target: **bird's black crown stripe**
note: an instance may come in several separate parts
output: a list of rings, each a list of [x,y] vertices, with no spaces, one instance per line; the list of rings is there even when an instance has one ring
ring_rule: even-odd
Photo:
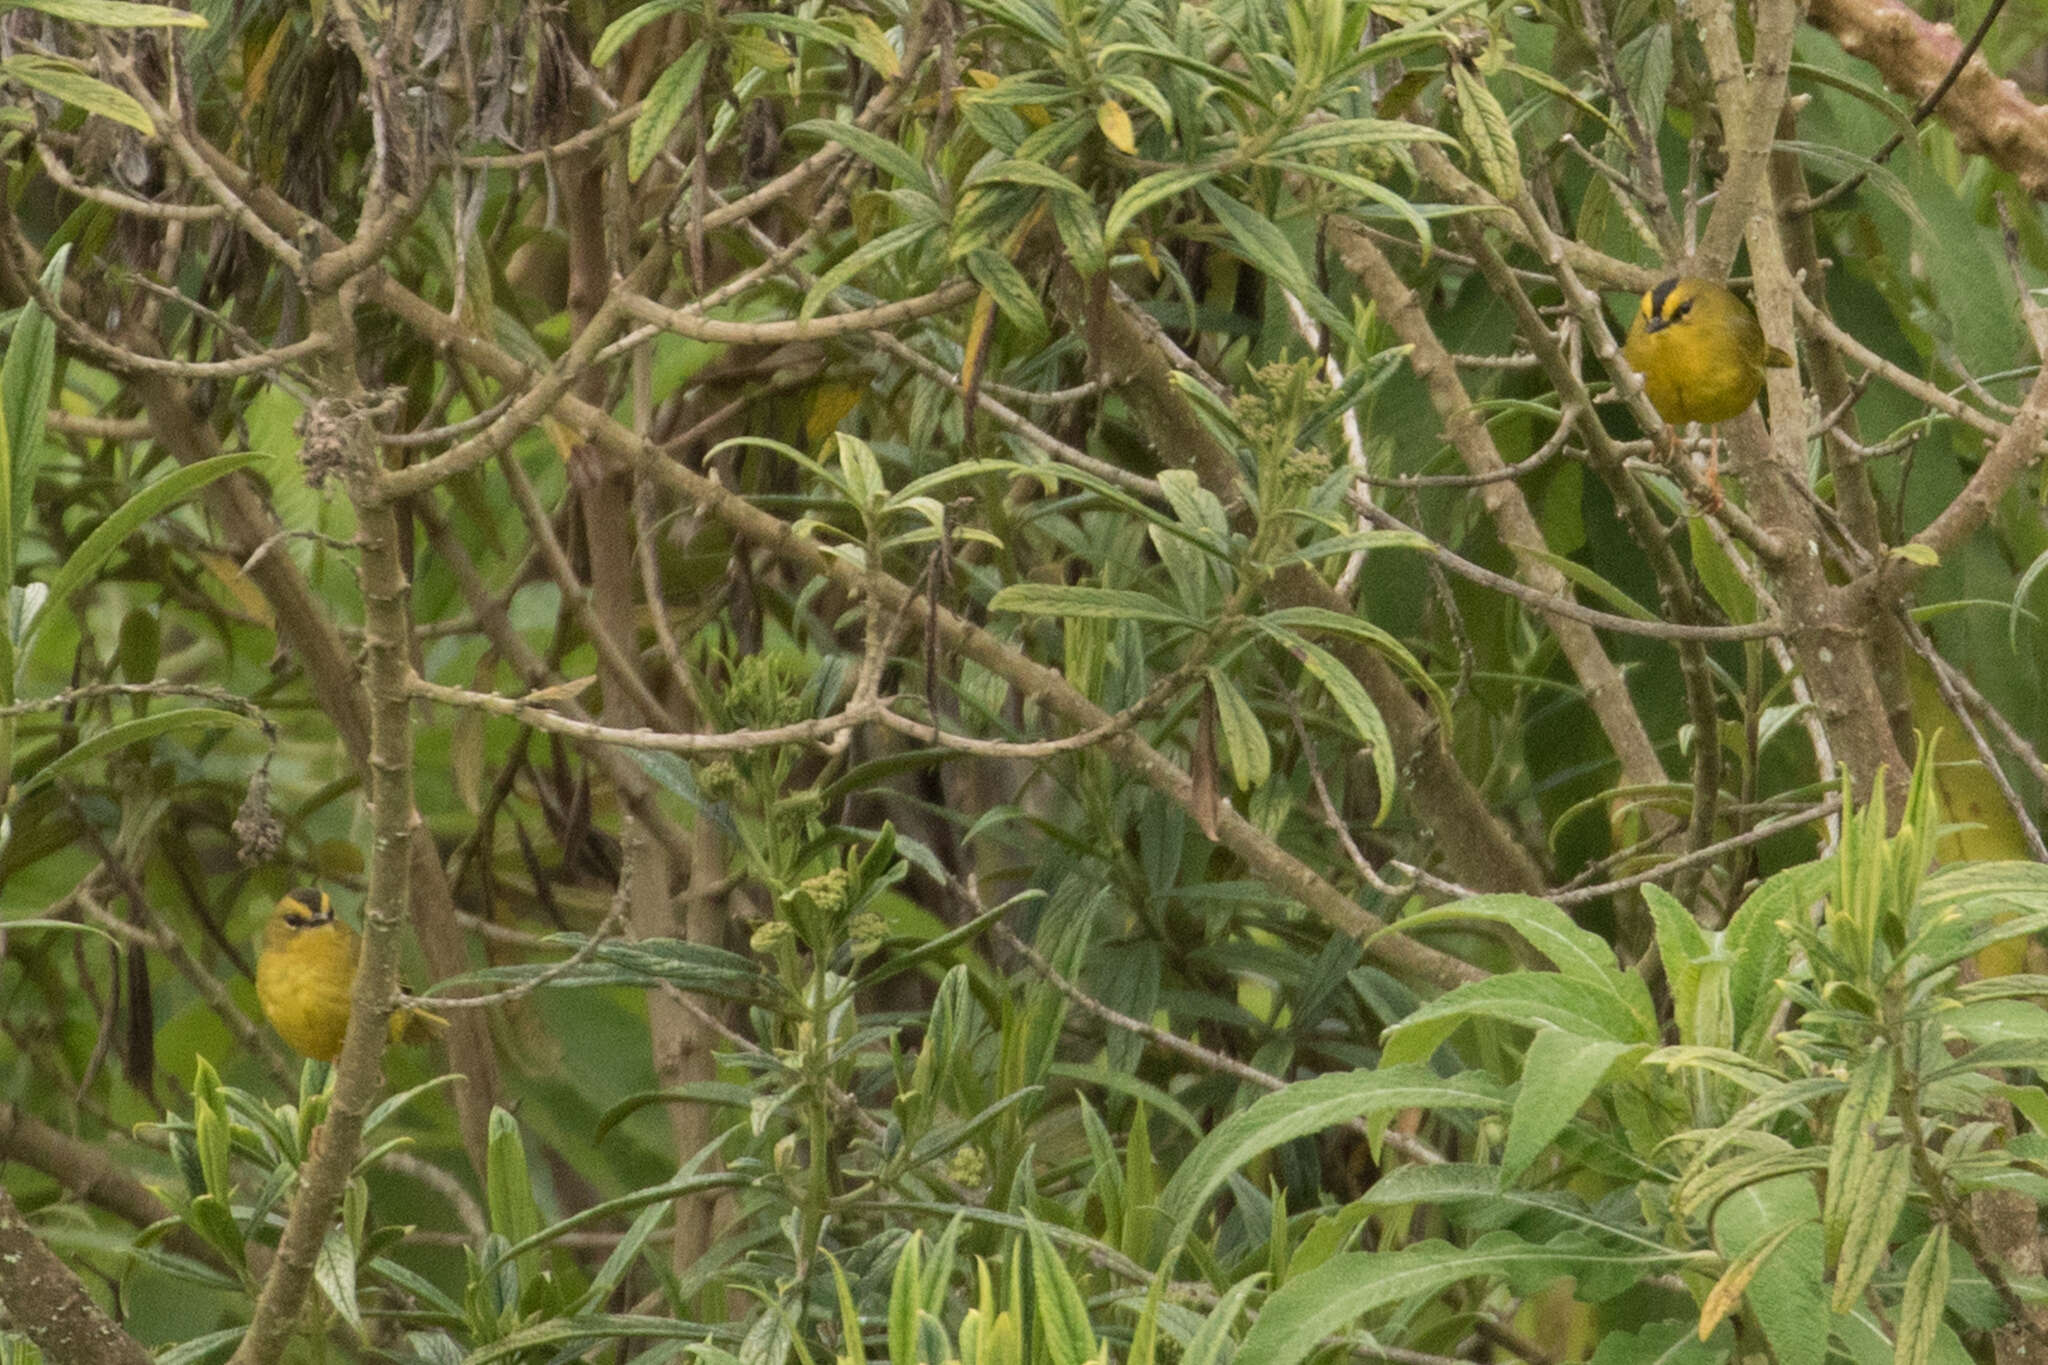
[[[284,917],[287,923],[297,927],[304,927],[330,918],[330,913],[323,904],[323,897],[317,889],[301,887],[288,892],[284,899],[303,907],[305,913],[299,915],[287,910]]]
[[[1669,297],[1679,282],[1677,277],[1664,280],[1655,286],[1650,297],[1650,312],[1653,317],[1662,317]]]

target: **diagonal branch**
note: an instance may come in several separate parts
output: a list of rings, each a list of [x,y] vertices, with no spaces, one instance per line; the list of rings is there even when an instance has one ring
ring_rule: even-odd
[[[36,1237],[4,1186],[0,1186],[0,1303],[15,1330],[24,1334],[56,1365],[153,1365],[151,1353],[103,1312],[74,1273]]]

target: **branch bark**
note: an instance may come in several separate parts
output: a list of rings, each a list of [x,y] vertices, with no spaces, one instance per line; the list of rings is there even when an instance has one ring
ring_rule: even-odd
[[[1889,87],[1918,101],[1934,91],[1961,53],[1963,46],[1952,24],[1927,20],[1900,0],[1810,0],[1809,21],[1835,38],[1847,52],[1872,64]],[[2015,175],[2029,194],[2037,199],[2048,197],[2048,110],[2030,101],[2015,82],[1997,77],[1981,54],[1973,56],[1933,112],[1964,152],[1980,155]]]
[[[362,703],[369,717],[368,792],[372,831],[364,925],[344,1045],[336,1066],[331,1105],[287,1216],[275,1261],[266,1277],[248,1330],[231,1359],[231,1365],[266,1365],[281,1358],[312,1283],[313,1270],[358,1157],[364,1123],[380,1091],[387,1024],[398,990],[399,931],[407,916],[416,839],[424,836],[414,805],[409,692],[411,636],[409,597],[398,519],[377,483],[379,470],[365,417],[343,421],[345,478],[358,518],[366,662]],[[313,310],[342,342],[325,360],[322,377],[329,394],[346,403],[361,403],[352,330],[342,298],[332,294],[313,301]]]
[[[154,1365],[150,1352],[101,1310],[79,1278],[35,1235],[4,1186],[0,1186],[0,1304],[15,1330],[22,1333],[57,1365]]]

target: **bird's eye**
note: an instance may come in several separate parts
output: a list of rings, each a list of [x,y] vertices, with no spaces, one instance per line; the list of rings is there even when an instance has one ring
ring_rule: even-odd
[[[308,927],[312,921],[306,916],[287,912],[283,917],[284,922],[292,928],[301,929]]]
[[[1670,321],[1676,322],[1684,318],[1691,310],[1693,306],[1693,300],[1687,299],[1676,306],[1673,310]]]

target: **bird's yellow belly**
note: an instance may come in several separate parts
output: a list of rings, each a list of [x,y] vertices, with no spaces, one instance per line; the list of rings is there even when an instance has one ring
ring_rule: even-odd
[[[340,1053],[349,1017],[353,970],[333,970],[333,964],[312,960],[325,956],[317,950],[307,954],[266,954],[259,960],[256,985],[261,1006],[277,1032],[296,1051],[315,1060],[332,1062]]]
[[[1659,413],[1670,423],[1698,422],[1711,424],[1729,420],[1750,407],[1761,387],[1762,377],[1760,369],[1744,364],[1725,361],[1711,365],[1651,364],[1643,368],[1646,393]]]

